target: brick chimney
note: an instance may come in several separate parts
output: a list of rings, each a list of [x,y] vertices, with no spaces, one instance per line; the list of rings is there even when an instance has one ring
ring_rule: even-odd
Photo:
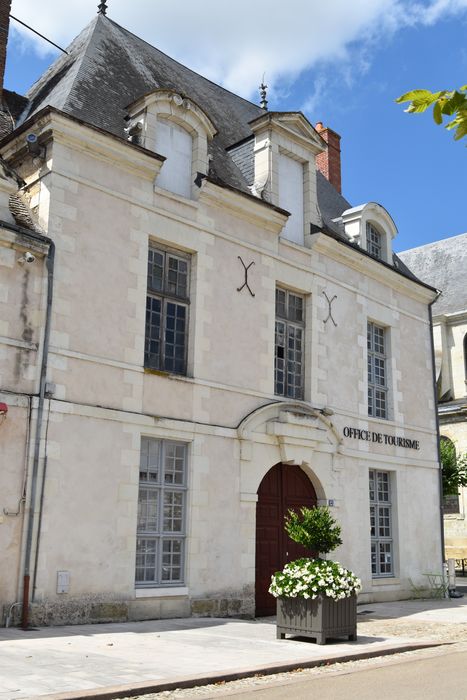
[[[11,3],[12,0],[0,0],[0,99],[3,93],[7,46],[9,30]]]
[[[318,154],[316,158],[316,165],[318,169],[335,188],[340,193],[342,192],[341,187],[341,162],[340,135],[328,127],[324,127],[322,123],[318,122],[315,128],[316,130],[328,145],[327,149],[322,153]]]

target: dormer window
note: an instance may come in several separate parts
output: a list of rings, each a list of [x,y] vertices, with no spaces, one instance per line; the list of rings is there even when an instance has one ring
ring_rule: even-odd
[[[397,230],[393,220],[387,211],[380,205],[374,202],[370,202],[344,211],[339,219],[334,220],[343,224],[344,231],[349,240],[368,252],[373,258],[392,264],[393,257],[392,248],[392,241],[397,234]]]
[[[382,257],[382,237],[380,232],[369,222],[367,222],[366,227],[366,244],[367,251],[373,256],[379,259],[383,258]]]
[[[162,188],[185,197],[191,197],[192,179],[193,141],[191,134],[177,123],[158,115],[155,137],[155,151],[160,154],[166,156],[166,160],[157,179],[157,185]]]
[[[129,126],[127,130],[133,141],[133,132],[137,124],[141,124],[141,130],[138,126],[138,138],[140,145],[166,158],[155,180],[155,187],[162,189],[187,198],[196,198],[198,189],[194,182],[200,175],[208,175],[208,144],[217,132],[215,126],[203,110],[192,100],[173,91],[161,88],[155,90],[139,99],[128,107]]]
[[[254,179],[251,188],[252,193],[291,213],[281,233],[281,238],[300,245],[307,244],[306,234],[310,229],[310,224],[321,226],[321,217],[317,205],[316,166],[315,156],[324,151],[326,144],[303,114],[296,112],[267,112],[249,123],[255,138],[254,145]]]

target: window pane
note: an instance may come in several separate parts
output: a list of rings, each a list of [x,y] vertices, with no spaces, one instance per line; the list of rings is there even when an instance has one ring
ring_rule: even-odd
[[[166,312],[164,342],[164,370],[179,373],[184,373],[185,369],[186,329],[186,322],[187,310],[185,306],[168,301],[166,304]]]
[[[171,294],[181,297],[186,298],[188,290],[188,266],[186,261],[167,254],[168,265],[167,274],[167,291]]]
[[[287,357],[287,395],[293,398],[301,398],[302,390],[302,329],[289,325],[288,330]]]
[[[145,365],[156,369],[160,369],[160,344],[161,326],[162,306],[160,298],[148,296],[146,306],[145,352]]]
[[[275,393],[281,395],[285,395],[285,340],[286,324],[280,321],[276,321],[275,330]]]
[[[149,248],[148,259],[148,289],[155,291],[161,291],[163,287],[164,254],[162,252]]]
[[[140,481],[145,481],[149,483],[158,483],[160,476],[161,444],[159,440],[143,437],[141,441],[140,470]]]
[[[375,228],[371,223],[367,223],[367,251],[372,255],[380,259],[381,258],[382,242],[382,237],[380,233]]]
[[[159,527],[158,515],[159,513],[159,493],[158,489],[155,489],[140,487],[138,501],[137,528],[138,532],[159,532]]]
[[[164,493],[163,524],[163,531],[181,533],[183,530],[183,517],[184,495],[181,491],[166,491]]]
[[[161,580],[165,582],[176,582],[181,581],[183,547],[183,540],[178,539],[163,539],[162,562],[162,573]]]
[[[292,321],[303,321],[303,301],[302,297],[289,293],[289,304],[288,319]]]
[[[164,482],[167,484],[172,484],[183,485],[185,481],[186,446],[182,444],[170,443],[166,443],[165,456]]]
[[[286,316],[286,293],[283,289],[276,288],[276,315],[285,318]]]
[[[157,541],[153,539],[137,538],[136,555],[136,582],[140,583],[145,582],[154,582],[156,579],[156,568],[157,546]]]

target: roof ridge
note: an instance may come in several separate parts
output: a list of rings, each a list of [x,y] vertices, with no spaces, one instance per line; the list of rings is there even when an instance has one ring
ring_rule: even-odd
[[[106,16],[102,18],[111,23],[116,27],[126,33],[134,37],[139,41],[147,45],[152,49],[157,51],[166,58],[180,66],[184,69],[208,82],[217,88],[222,90],[252,106],[257,108],[261,113],[267,113],[267,111],[263,110],[260,106],[255,103],[228,89],[182,63],[147,41],[108,17]]]

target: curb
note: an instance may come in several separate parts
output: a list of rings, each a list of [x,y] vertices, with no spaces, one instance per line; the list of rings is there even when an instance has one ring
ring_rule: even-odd
[[[385,656],[422,649],[427,649],[450,644],[445,642],[421,642],[417,643],[408,643],[374,651],[365,651],[333,657],[327,657],[294,663],[272,664],[245,669],[239,669],[222,673],[205,674],[178,678],[168,681],[147,681],[140,683],[105,687],[82,691],[73,691],[62,693],[36,696],[29,700],[111,700],[179,689],[184,689],[223,682],[233,681],[261,675],[270,675],[337,663],[341,663]]]

